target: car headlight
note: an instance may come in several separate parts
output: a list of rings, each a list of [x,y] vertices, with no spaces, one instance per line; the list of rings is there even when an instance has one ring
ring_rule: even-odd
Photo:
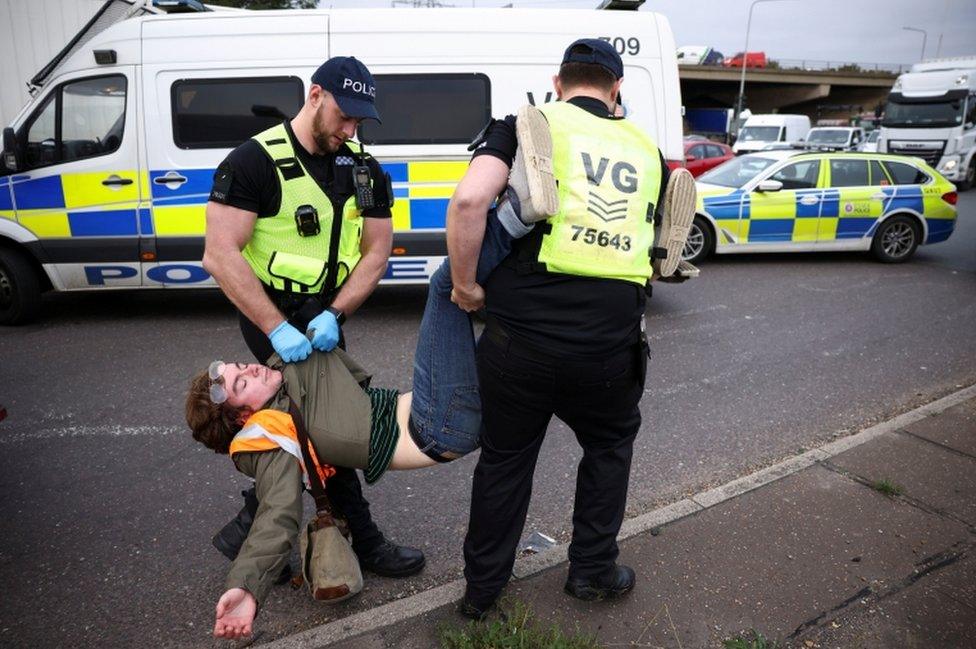
[[[943,166],[944,171],[950,171],[954,169],[958,165],[958,161],[955,159],[949,159]]]

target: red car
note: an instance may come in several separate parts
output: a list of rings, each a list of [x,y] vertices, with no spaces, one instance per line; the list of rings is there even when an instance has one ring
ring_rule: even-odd
[[[688,140],[684,142],[685,162],[685,167],[696,177],[709,170],[735,157],[730,146],[716,142],[693,140]]]
[[[739,52],[732,57],[726,58],[722,64],[726,67],[742,67],[744,63],[747,68],[767,68],[767,59],[764,52],[749,52],[747,53]]]

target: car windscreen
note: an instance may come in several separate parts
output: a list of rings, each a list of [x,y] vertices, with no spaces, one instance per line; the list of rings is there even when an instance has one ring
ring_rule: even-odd
[[[880,129],[872,131],[867,135],[866,141],[870,143],[877,143],[879,139],[880,133]]]
[[[767,142],[778,141],[781,127],[777,126],[745,126],[740,131],[738,140],[746,142],[751,141],[765,141]]]
[[[809,132],[807,143],[818,144],[831,144],[842,145],[847,144],[850,135],[849,131],[842,129],[814,129]]]
[[[699,181],[711,184],[736,188],[740,187],[751,180],[760,173],[776,162],[776,159],[757,156],[746,156],[732,159],[698,177]]]
[[[915,126],[936,127],[953,127],[962,124],[965,101],[961,98],[948,100],[944,99],[939,101],[902,103],[894,100],[889,100],[885,109],[885,116],[881,126],[890,127],[911,127]]]

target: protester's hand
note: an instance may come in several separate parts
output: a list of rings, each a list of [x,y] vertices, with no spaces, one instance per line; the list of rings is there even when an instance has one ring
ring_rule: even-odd
[[[468,287],[462,287],[455,285],[451,294],[451,300],[463,310],[467,312],[473,312],[482,308],[485,303],[485,293],[483,288],[479,284],[475,283]]]
[[[224,593],[219,600],[216,607],[216,620],[213,635],[218,638],[237,639],[251,635],[254,618],[256,614],[257,603],[253,595],[249,592],[240,588],[232,588]]]
[[[336,317],[331,311],[325,310],[309,322],[307,332],[311,339],[311,346],[320,351],[327,352],[331,351],[337,346],[340,334],[339,329],[339,325]]]
[[[269,338],[274,349],[285,363],[305,360],[311,353],[312,349],[311,342],[293,326],[286,319],[270,333]]]

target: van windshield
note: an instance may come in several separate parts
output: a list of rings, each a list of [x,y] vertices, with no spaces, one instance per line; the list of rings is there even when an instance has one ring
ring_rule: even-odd
[[[698,177],[697,180],[705,183],[736,188],[740,187],[751,180],[757,175],[777,161],[772,158],[753,156],[745,156],[732,159]]]
[[[746,142],[751,141],[756,141],[773,142],[779,140],[781,127],[777,126],[745,126],[740,131],[738,140]]]
[[[842,129],[815,129],[810,132],[806,142],[816,144],[833,144],[842,145],[847,144],[850,135],[849,131]]]
[[[935,127],[953,127],[962,124],[964,111],[964,103],[963,99],[943,100],[939,101],[920,103],[900,103],[896,101],[889,100],[886,106],[882,126],[889,127],[908,127],[912,126]]]

